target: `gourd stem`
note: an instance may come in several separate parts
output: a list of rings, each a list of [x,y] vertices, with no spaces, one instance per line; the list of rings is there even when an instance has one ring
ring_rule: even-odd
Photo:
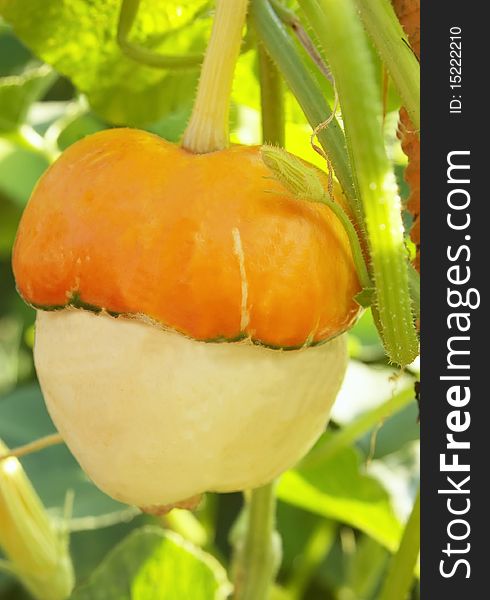
[[[190,120],[183,137],[182,147],[194,153],[206,153],[223,149],[229,146],[229,111],[234,71],[239,54],[242,40],[242,33],[248,4],[248,0],[216,0],[216,11],[211,35],[204,59],[196,98]]]
[[[262,487],[254,489],[250,494],[247,504],[245,537],[239,553],[235,573],[235,583],[234,600],[266,600],[280,560],[280,543],[277,532],[275,532],[275,484],[271,483]]]

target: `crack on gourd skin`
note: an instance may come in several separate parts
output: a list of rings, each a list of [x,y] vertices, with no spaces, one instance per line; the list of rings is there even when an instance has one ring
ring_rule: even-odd
[[[243,333],[249,324],[250,320],[250,315],[248,307],[248,283],[245,265],[245,259],[241,237],[238,227],[236,227],[232,229],[233,243],[233,251],[238,260],[241,285],[241,292],[240,329]]]

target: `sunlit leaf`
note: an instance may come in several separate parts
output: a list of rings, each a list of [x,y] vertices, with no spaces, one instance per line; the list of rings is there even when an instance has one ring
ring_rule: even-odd
[[[79,588],[72,596],[72,600],[105,600],[112,598],[119,600],[181,600],[185,599],[200,600],[218,600],[226,598],[230,590],[225,571],[216,559],[186,541],[175,533],[152,527],[145,527],[132,533],[114,549],[92,575],[87,584]]]
[[[84,0],[30,0],[28,11],[23,0],[0,0],[0,13],[13,27],[19,38],[40,58],[55,67],[58,72],[69,77],[76,87],[87,96],[95,112],[114,123],[136,125],[149,123],[192,103],[196,86],[199,66],[174,71],[142,65],[124,55],[117,44],[116,33],[121,0],[106,0],[102,2],[88,2]],[[175,0],[142,0],[130,39],[158,53],[175,55],[203,53],[209,33],[211,17],[207,1],[194,0],[183,3]]]
[[[312,467],[299,469],[285,473],[280,479],[278,487],[278,495],[280,499],[320,515],[341,521],[363,531],[391,550],[395,550],[400,539],[401,525],[396,517],[387,492],[377,480],[363,473],[359,454],[354,448],[347,448],[335,454],[332,458]]]
[[[16,130],[25,120],[30,105],[36,100],[41,97],[54,80],[55,75],[50,67],[46,65],[29,69],[18,75],[12,75],[0,78],[0,133],[8,132]]]

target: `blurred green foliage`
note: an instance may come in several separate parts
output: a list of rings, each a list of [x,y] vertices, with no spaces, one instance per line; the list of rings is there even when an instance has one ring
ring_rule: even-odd
[[[34,311],[23,304],[16,292],[11,269],[11,253],[18,221],[36,181],[59,151],[92,132],[116,125],[140,126],[177,142],[189,116],[199,70],[170,71],[143,66],[122,55],[114,39],[119,0],[97,3],[84,0],[31,0],[28,11],[22,0],[0,0],[0,76],[0,437],[12,448],[54,431],[37,384],[32,359]],[[389,553],[395,551],[415,494],[418,478],[418,432],[416,404],[412,403],[316,466],[299,466],[279,479],[278,527],[283,541],[283,560],[273,598],[287,600],[375,600],[388,564]],[[110,499],[92,485],[64,446],[58,446],[24,458],[22,464],[54,519],[61,519],[67,490],[74,491],[74,507],[70,522],[72,554],[78,581],[73,600],[124,598],[172,599],[224,597],[230,554],[229,531],[243,504],[239,494],[208,495],[195,514],[175,512],[164,518],[150,517]],[[386,400],[397,390],[413,386],[415,375],[408,371],[402,379],[387,365],[369,310],[350,333],[351,364],[328,429],[320,444]],[[211,23],[208,3],[143,0],[131,38],[160,53],[203,52]],[[232,140],[243,143],[260,143],[259,93],[255,50],[245,51],[239,59],[233,97]],[[293,96],[287,91],[287,148],[308,160],[323,165],[309,144],[309,128]],[[386,140],[401,179],[404,163],[396,137],[396,112],[388,113],[385,124]],[[27,596],[14,579],[0,574],[0,600],[21,600]],[[396,97],[391,93],[390,112],[398,108]],[[413,598],[418,598],[418,588],[414,585]]]

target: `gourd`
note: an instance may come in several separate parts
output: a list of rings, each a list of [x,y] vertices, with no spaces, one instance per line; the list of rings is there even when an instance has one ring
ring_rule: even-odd
[[[324,429],[347,364],[345,333],[357,318],[360,308],[354,298],[360,289],[348,236],[342,224],[328,206],[300,198],[264,163],[260,147],[228,146],[226,122],[234,60],[239,48],[242,24],[234,8],[223,2],[218,5],[215,27],[205,60],[195,110],[181,147],[146,132],[130,129],[111,129],[85,138],[69,147],[39,180],[20,223],[13,256],[15,279],[22,298],[37,310],[34,360],[47,407],[62,437],[90,478],[111,497],[157,513],[175,505],[191,506],[204,491],[225,492],[260,487],[294,464],[309,450]],[[228,21],[238,23],[235,34],[221,24],[229,10]],[[216,73],[216,65],[225,58],[224,72]],[[206,122],[210,112],[221,126]]]

